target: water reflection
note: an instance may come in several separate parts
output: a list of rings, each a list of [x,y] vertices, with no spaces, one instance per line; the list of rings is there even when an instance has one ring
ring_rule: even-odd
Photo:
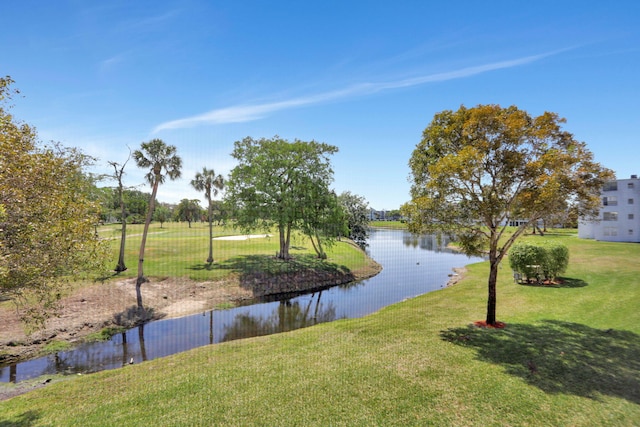
[[[480,258],[468,257],[445,247],[449,242],[446,237],[428,236],[416,236],[402,230],[376,230],[371,235],[368,248],[369,255],[383,266],[383,271],[372,279],[302,295],[287,295],[276,301],[269,301],[222,311],[212,311],[176,319],[159,320],[118,334],[106,342],[85,343],[72,350],[0,368],[0,381],[19,381],[38,376],[57,373],[89,373],[162,357],[205,345],[237,339],[288,331],[338,319],[360,317],[376,311],[383,307],[445,286],[452,268],[480,261]]]
[[[314,325],[319,323],[332,321],[336,319],[336,310],[332,303],[325,305],[321,304],[321,298],[323,291],[319,291],[316,298],[316,293],[312,294],[308,301],[304,305],[299,301],[284,300],[279,302],[277,308],[269,317],[265,318],[247,313],[236,316],[231,324],[225,327],[221,341],[226,341],[289,331]]]
[[[428,251],[453,253],[457,253],[457,251],[448,247],[451,240],[448,236],[440,234],[426,235],[417,235],[409,233],[403,234],[403,244],[410,247],[423,249]]]

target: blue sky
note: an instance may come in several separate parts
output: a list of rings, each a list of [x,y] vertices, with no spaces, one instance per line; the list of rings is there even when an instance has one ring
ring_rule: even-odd
[[[640,3],[636,1],[489,1],[222,1],[46,1],[21,0],[2,4],[3,28],[0,34],[0,75],[10,75],[23,96],[14,100],[16,117],[35,126],[42,141],[56,140],[99,158],[94,173],[110,172],[108,161],[124,162],[129,149],[156,137],[176,146],[183,160],[183,178],[160,187],[158,200],[177,203],[181,198],[204,198],[189,187],[189,182],[204,165],[226,176],[234,164],[230,156],[234,141],[250,136],[322,141],[340,147],[333,159],[336,192],[348,190],[365,197],[374,209],[394,209],[409,200],[408,160],[424,129],[438,111],[480,104],[516,105],[534,115],[552,110],[568,120],[564,128],[586,143],[598,161],[624,178],[640,172]],[[126,167],[126,185],[142,184],[144,172],[131,163]]]

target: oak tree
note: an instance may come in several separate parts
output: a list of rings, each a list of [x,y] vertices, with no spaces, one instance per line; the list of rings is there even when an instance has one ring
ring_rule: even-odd
[[[550,111],[535,117],[514,106],[503,108],[497,105],[480,105],[473,108],[460,107],[456,112],[448,110],[438,113],[424,131],[422,139],[413,152],[409,162],[413,182],[411,190],[412,201],[402,208],[412,231],[440,231],[455,236],[463,251],[468,254],[487,254],[489,261],[488,294],[486,322],[493,326],[496,322],[496,285],[499,265],[516,239],[538,220],[566,208],[566,200],[577,201],[581,215],[596,215],[599,204],[599,194],[604,182],[611,179],[612,173],[595,162],[585,143],[575,140],[572,134],[561,128],[565,120]],[[515,219],[519,225],[507,233],[508,225]]]
[[[366,246],[367,239],[369,235],[369,209],[367,201],[362,196],[346,191],[338,195],[338,200],[346,216],[349,236],[356,244],[363,248]]]
[[[291,231],[310,225],[311,219],[309,202],[321,198],[330,193],[329,186],[333,179],[329,156],[338,151],[338,147],[314,141],[306,142],[297,139],[291,142],[276,136],[271,139],[262,138],[258,140],[248,137],[236,142],[232,155],[239,163],[231,172],[227,187],[226,201],[234,208],[235,218],[239,226],[249,229],[261,224],[267,227],[276,225],[279,235],[279,251],[276,257],[286,260],[290,258],[289,252]]]
[[[200,219],[202,209],[197,199],[185,199],[187,198],[181,200],[175,210],[175,219],[181,221],[187,221],[190,229],[191,227],[191,223]]]

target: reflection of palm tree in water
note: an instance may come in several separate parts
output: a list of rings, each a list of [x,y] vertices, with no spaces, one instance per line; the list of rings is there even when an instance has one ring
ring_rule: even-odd
[[[214,343],[214,339],[213,322],[213,311],[212,309],[209,313],[210,317],[209,322],[209,343],[212,344]]]
[[[127,341],[126,332],[122,332],[121,334],[122,340],[122,350],[123,348],[122,355],[122,365],[124,366],[128,363],[130,363],[128,357],[128,352]]]
[[[144,339],[144,326],[139,324],[138,329],[138,335],[142,360],[143,361],[147,361],[147,357],[145,344]]]

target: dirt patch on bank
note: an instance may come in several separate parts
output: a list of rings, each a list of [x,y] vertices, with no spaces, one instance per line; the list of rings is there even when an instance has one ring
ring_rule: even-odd
[[[135,288],[135,279],[114,281],[83,287],[61,300],[61,308],[56,316],[47,321],[45,328],[30,335],[25,334],[24,326],[14,306],[7,304],[0,309],[0,322],[2,329],[0,340],[0,363],[4,364],[38,355],[48,342],[55,341],[77,342],[92,333],[114,324],[114,316],[125,311],[136,303]],[[250,292],[238,286],[236,276],[225,280],[210,282],[198,282],[183,278],[154,279],[142,285],[143,300],[146,306],[154,309],[155,316],[159,318],[174,318],[212,309],[222,304],[234,304],[254,297]]]
[[[272,294],[308,291],[372,277],[382,270],[380,265],[371,260],[367,266],[354,272],[338,272],[334,274],[307,271],[298,274],[270,277],[256,273],[247,277],[234,273],[223,280],[198,282],[185,278],[154,279],[142,285],[143,300],[146,307],[152,308],[156,318],[174,318],[202,312],[222,306],[226,308],[254,298]],[[6,303],[0,307],[0,324],[2,328],[0,339],[0,364],[6,364],[34,357],[42,353],[44,347],[51,341],[80,342],[90,334],[114,325],[115,316],[126,311],[136,303],[135,288],[135,279],[125,279],[82,287],[61,300],[61,308],[57,316],[48,320],[45,328],[30,335],[26,334],[18,313],[13,305]]]
[[[453,268],[453,273],[449,275],[449,279],[446,285],[446,287],[454,286],[456,284],[466,276],[467,271],[466,267],[455,267],[457,268]]]

